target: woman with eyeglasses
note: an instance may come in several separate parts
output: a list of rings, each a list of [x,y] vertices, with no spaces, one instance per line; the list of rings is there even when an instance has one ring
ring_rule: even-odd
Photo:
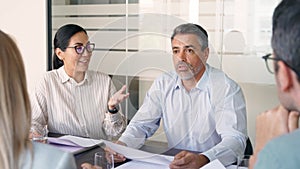
[[[16,44],[10,36],[4,32],[0,30],[0,168],[3,169],[77,169],[73,154],[62,151],[52,146],[35,142],[31,142],[28,140],[28,136],[31,123],[31,110],[29,97],[27,91],[27,85],[24,66],[21,54]]]
[[[54,58],[53,62],[54,70],[47,72],[37,86],[35,91],[32,96],[32,130],[34,135],[40,135],[44,127],[47,126],[49,132],[52,133],[66,134],[97,139],[116,139],[124,130],[126,126],[126,121],[123,114],[118,108],[120,103],[130,95],[124,93],[127,86],[123,86],[121,90],[117,92],[109,76],[103,73],[88,70],[89,63],[96,44],[90,42],[86,30],[79,26],[74,24],[68,24],[59,28],[54,37]]]

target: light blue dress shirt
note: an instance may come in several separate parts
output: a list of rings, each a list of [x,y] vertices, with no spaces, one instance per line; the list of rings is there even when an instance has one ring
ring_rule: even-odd
[[[162,118],[164,130],[167,138],[169,148],[176,148],[201,152],[211,160],[218,159],[225,165],[229,165],[236,161],[237,155],[243,155],[246,146],[247,132],[247,126],[245,102],[241,88],[232,80],[221,71],[206,64],[206,70],[202,77],[197,84],[191,91],[187,91],[183,86],[181,80],[175,72],[167,73],[156,79],[147,93],[143,104],[138,111],[119,140],[125,143],[130,147],[138,148],[142,146],[145,140],[153,135],[158,128]]]
[[[25,151],[23,155],[21,159],[22,159],[20,165],[21,165],[21,169],[77,169],[77,168],[74,157],[72,153],[65,152],[47,144],[40,143],[36,142],[33,142],[33,153],[29,150]]]
[[[300,129],[297,129],[297,130],[291,133],[283,135],[272,140],[259,152],[258,156],[257,161],[254,168],[257,169],[299,169],[300,167],[300,154],[299,156],[300,150]]]

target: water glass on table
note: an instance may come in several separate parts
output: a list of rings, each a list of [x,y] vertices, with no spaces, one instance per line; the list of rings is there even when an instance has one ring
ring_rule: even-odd
[[[37,131],[33,128],[30,129],[31,139],[33,141],[44,143],[47,143],[47,140],[48,130],[46,125],[40,132]]]
[[[94,160],[94,165],[96,169],[114,169],[114,158],[113,154],[109,152],[102,151],[100,152],[95,153]]]

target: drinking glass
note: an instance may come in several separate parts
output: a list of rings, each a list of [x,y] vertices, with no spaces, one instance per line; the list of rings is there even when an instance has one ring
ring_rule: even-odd
[[[97,169],[114,169],[114,158],[113,154],[109,152],[102,151],[100,152],[95,153],[94,160],[94,164]]]
[[[48,130],[46,125],[41,131],[41,133],[38,132],[33,128],[30,129],[31,137],[32,141],[40,142],[43,143],[47,143],[47,140]]]

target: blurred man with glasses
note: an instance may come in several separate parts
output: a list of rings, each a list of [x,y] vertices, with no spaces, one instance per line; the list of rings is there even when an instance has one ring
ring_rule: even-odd
[[[254,154],[250,160],[250,168],[261,169],[295,169],[300,167],[300,131],[298,128],[299,115],[300,109],[300,0],[283,0],[276,8],[273,14],[273,22],[272,43],[273,53],[262,57],[266,62],[268,70],[273,73],[274,72],[277,85],[279,99],[281,104],[277,107],[262,113],[257,117],[256,126],[256,144]]]

